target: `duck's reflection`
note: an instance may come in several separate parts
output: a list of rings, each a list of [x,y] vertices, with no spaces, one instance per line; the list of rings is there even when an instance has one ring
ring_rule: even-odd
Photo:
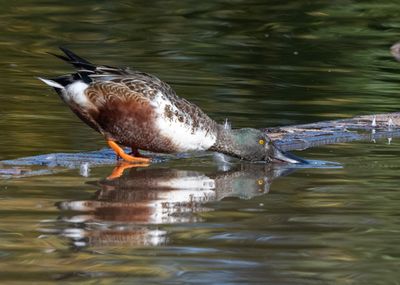
[[[147,245],[159,245],[167,242],[166,232],[158,228],[160,224],[198,222],[200,218],[194,214],[209,210],[205,204],[212,201],[220,200],[226,197],[237,197],[247,199],[259,195],[267,193],[273,180],[293,170],[278,168],[269,165],[241,164],[228,171],[216,171],[209,173],[204,173],[196,171],[159,168],[131,169],[117,179],[109,180],[105,179],[96,183],[100,189],[96,193],[94,199],[81,201],[64,201],[57,204],[62,213],[61,219],[69,225],[61,234],[72,239],[77,246],[96,245],[134,244]]]

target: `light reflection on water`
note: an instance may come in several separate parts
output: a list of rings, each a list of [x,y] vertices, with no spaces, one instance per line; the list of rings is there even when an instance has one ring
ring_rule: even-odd
[[[142,169],[132,169],[116,180],[107,180],[112,167],[93,168],[89,177],[82,177],[77,170],[46,176],[40,176],[8,181],[2,191],[1,210],[0,263],[9,273],[1,275],[4,280],[19,280],[31,277],[39,281],[101,279],[117,282],[191,282],[200,283],[210,277],[218,283],[228,282],[232,279],[257,282],[267,279],[276,284],[290,284],[347,281],[360,282],[382,278],[376,260],[389,272],[383,279],[389,281],[396,276],[397,234],[398,222],[393,214],[397,206],[399,167],[397,156],[398,143],[391,144],[366,142],[340,145],[311,150],[301,155],[318,159],[327,158],[342,163],[343,168],[306,169],[285,169],[262,165],[238,164],[228,170],[218,170],[218,165],[208,157],[176,160]],[[39,268],[46,265],[46,274]],[[15,266],[25,263],[24,269]]]
[[[131,283],[302,284],[397,284],[400,251],[398,246],[399,154],[398,138],[390,143],[385,141],[342,144],[309,150],[297,154],[306,158],[340,162],[343,168],[321,169],[299,169],[289,174],[261,167],[237,166],[224,172],[208,157],[172,160],[146,169],[132,170],[116,181],[105,181],[113,167],[92,168],[83,178],[77,169],[47,175],[0,181],[0,282],[5,284],[23,282],[49,283],[82,281],[89,283]],[[399,111],[399,64],[391,58],[388,48],[398,40],[398,4],[392,1],[371,2],[367,1],[211,1],[155,1],[97,1],[73,2],[23,0],[0,2],[0,22],[3,28],[0,50],[2,80],[0,86],[0,160],[56,152],[79,152],[104,147],[102,138],[79,121],[55,95],[34,77],[66,73],[70,68],[45,54],[62,44],[95,62],[113,65],[126,65],[155,74],[172,85],[178,94],[194,102],[220,123],[227,117],[234,127],[266,127],[340,118],[363,114]]]
[[[91,200],[62,201],[56,204],[62,212],[61,220],[71,225],[73,228],[68,227],[59,234],[72,238],[77,246],[94,246],[110,244],[151,245],[167,244],[166,231],[154,229],[154,225],[181,223],[194,223],[203,221],[197,214],[212,210],[204,204],[232,197],[243,199],[250,199],[256,196],[268,193],[272,181],[278,177],[294,171],[294,169],[266,165],[250,164],[240,164],[227,171],[215,171],[207,174],[197,171],[180,170],[171,168],[160,168],[132,169],[125,175],[114,180],[105,179],[95,182],[99,189]],[[82,226],[73,227],[77,224]]]

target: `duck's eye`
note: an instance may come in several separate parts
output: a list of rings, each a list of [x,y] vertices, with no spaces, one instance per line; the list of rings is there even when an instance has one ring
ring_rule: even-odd
[[[265,144],[265,140],[261,139],[257,142],[261,145],[264,145]]]

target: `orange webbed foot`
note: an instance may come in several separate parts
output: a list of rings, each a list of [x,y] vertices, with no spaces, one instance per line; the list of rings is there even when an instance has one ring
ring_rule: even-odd
[[[128,162],[135,163],[149,164],[151,160],[150,158],[138,157],[133,156],[126,153],[124,151],[116,142],[109,140],[107,140],[108,145],[116,152],[117,156],[121,157],[123,159]]]

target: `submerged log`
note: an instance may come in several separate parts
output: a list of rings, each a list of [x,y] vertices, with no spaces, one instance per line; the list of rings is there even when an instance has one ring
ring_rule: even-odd
[[[383,114],[358,116],[353,118],[318,122],[314,123],[290,126],[263,129],[265,130],[273,141],[284,150],[303,150],[308,148],[331,144],[342,143],[354,141],[373,141],[379,139],[386,138],[390,139],[400,136],[400,112]]]
[[[383,114],[360,116],[354,118],[319,122],[299,125],[269,128],[262,129],[280,148],[286,151],[297,150],[302,150],[323,145],[341,143],[355,141],[372,141],[384,138],[390,139],[400,137],[400,112]],[[89,166],[114,165],[116,161],[115,153],[108,149],[82,153],[55,153],[0,161],[0,177],[6,178],[31,176],[49,174],[73,168],[78,168],[83,176],[87,175]],[[163,155],[150,155],[155,163],[173,159],[183,158],[206,155],[203,153],[197,153],[193,154]]]

